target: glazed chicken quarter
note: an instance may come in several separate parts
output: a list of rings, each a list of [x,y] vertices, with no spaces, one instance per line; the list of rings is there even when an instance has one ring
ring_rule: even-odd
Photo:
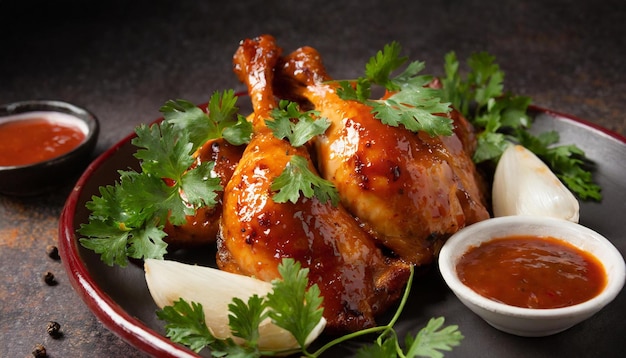
[[[220,269],[269,281],[279,277],[277,268],[283,258],[293,258],[309,269],[309,280],[320,287],[328,330],[332,332],[352,331],[376,325],[375,317],[396,301],[402,292],[410,273],[410,265],[399,259],[385,256],[378,243],[370,234],[362,229],[358,221],[342,206],[333,206],[330,201],[323,203],[317,199],[301,197],[297,202],[278,203],[273,200],[272,180],[280,175],[292,156],[296,155],[306,158],[312,171],[317,172],[306,146],[294,148],[288,141],[275,137],[265,122],[276,105],[275,94],[272,86],[275,68],[282,52],[270,35],[242,41],[234,57],[234,69],[240,80],[247,85],[254,112],[251,117],[254,133],[224,190],[217,259]]]
[[[465,226],[488,218],[482,181],[471,158],[475,145],[475,138],[470,123],[455,110],[449,114],[454,123],[453,136],[431,136],[424,132],[413,133],[401,126],[395,127],[384,124],[372,114],[372,108],[360,102],[343,100],[335,93],[338,86],[326,72],[319,53],[314,48],[302,47],[280,60],[275,83],[277,92],[319,111],[321,116],[329,119],[332,124],[326,132],[315,140],[318,166],[323,177],[334,183],[338,190],[343,204],[382,244],[404,260],[416,265],[429,264],[434,260],[441,246],[449,236]]]

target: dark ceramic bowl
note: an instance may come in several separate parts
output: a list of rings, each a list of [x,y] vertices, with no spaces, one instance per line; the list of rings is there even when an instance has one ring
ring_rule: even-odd
[[[66,102],[50,100],[31,100],[0,105],[0,125],[5,119],[5,123],[13,120],[8,117],[26,118],[19,115],[31,112],[57,112],[69,115],[78,121],[79,127],[83,130],[85,137],[79,145],[66,153],[45,161],[23,165],[0,166],[0,194],[22,196],[43,194],[63,185],[77,176],[89,162],[98,137],[99,129],[99,122],[93,114],[86,110]]]

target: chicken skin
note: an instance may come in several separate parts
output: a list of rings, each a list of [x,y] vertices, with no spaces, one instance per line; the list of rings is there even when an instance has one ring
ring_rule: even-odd
[[[272,86],[274,69],[281,52],[270,35],[242,41],[234,57],[234,70],[248,88],[254,111],[252,118],[254,134],[225,189],[217,258],[220,269],[269,281],[279,277],[277,268],[283,258],[293,258],[309,270],[309,284],[317,284],[324,299],[323,306],[329,332],[352,331],[375,325],[375,316],[399,298],[410,274],[409,265],[399,260],[385,257],[375,241],[343,207],[332,205],[330,201],[322,202],[316,198],[301,197],[295,202],[278,203],[273,200],[274,190],[270,189],[273,180],[280,175],[292,156],[297,155],[307,159],[310,171],[317,172],[305,146],[295,148],[288,141],[276,138],[265,123],[276,104]]]
[[[489,217],[481,189],[481,182],[471,158],[474,137],[468,123],[458,112],[453,112],[454,134],[450,136],[431,136],[423,132],[414,133],[402,127],[392,127],[384,124],[372,114],[372,108],[359,102],[342,100],[336,93],[337,84],[328,76],[317,51],[308,46],[293,52],[281,60],[276,77],[276,91],[294,99],[305,100],[332,123],[325,134],[317,137],[316,143],[318,167],[323,177],[334,183],[339,192],[343,205],[366,226],[381,243],[407,262],[417,265],[429,264],[433,261],[446,238],[463,227]]]

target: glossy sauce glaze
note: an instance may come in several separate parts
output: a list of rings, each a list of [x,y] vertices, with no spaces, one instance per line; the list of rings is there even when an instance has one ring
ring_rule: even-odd
[[[385,256],[375,240],[342,205],[333,205],[330,200],[322,202],[315,197],[299,197],[294,200],[275,201],[274,180],[281,175],[294,156],[299,156],[313,173],[317,172],[307,146],[294,147],[290,143],[275,136],[265,122],[273,108],[278,106],[271,84],[280,52],[272,37],[267,35],[242,41],[233,59],[235,72],[248,89],[254,111],[251,121],[255,131],[224,190],[216,261],[219,268],[225,271],[252,276],[267,282],[280,277],[278,267],[283,258],[292,258],[308,270],[309,285],[316,284],[323,299],[323,314],[327,321],[326,330],[329,334],[343,333],[377,325],[374,318],[399,299],[410,274],[410,265],[395,258]]]
[[[432,137],[424,131],[415,133],[402,126],[389,126],[374,116],[371,106],[355,101],[346,101],[337,96],[338,85],[326,72],[319,53],[311,47],[303,47],[282,58],[283,64],[279,72],[284,92],[306,99],[324,117],[332,123],[328,130],[314,139],[320,175],[335,185],[344,206],[373,232],[379,242],[403,260],[419,266],[432,263],[446,239],[463,227],[489,218],[482,180],[471,158],[476,143],[470,123],[458,113],[451,113],[449,118],[455,129],[455,135]]]
[[[594,256],[558,239],[550,237],[522,236],[495,239],[472,248],[462,256],[456,266],[457,274],[463,283],[485,297],[510,305],[526,308],[538,308],[543,309],[565,307],[584,302],[596,296],[605,287],[607,279],[603,266]]]
[[[86,128],[83,122],[72,116],[57,112],[32,112],[8,117],[0,118],[0,166],[16,166],[32,164],[58,157],[69,152],[83,142],[86,136]]]

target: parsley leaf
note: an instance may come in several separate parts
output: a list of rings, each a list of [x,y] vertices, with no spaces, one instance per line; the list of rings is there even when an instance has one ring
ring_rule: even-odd
[[[359,101],[372,107],[372,113],[385,124],[396,127],[402,125],[412,132],[424,131],[433,136],[452,134],[452,121],[448,118],[437,114],[447,114],[450,110],[449,103],[442,102],[439,89],[425,88],[433,80],[432,76],[418,75],[425,67],[424,63],[416,61],[409,63],[405,69],[399,75],[392,77],[393,73],[401,67],[409,59],[400,56],[401,48],[397,42],[393,42],[384,46],[383,50],[379,52],[366,63],[365,76],[352,81],[339,81],[337,93],[341,99]],[[387,98],[379,100],[370,100],[372,84],[384,87],[390,94]]]
[[[172,306],[166,306],[156,312],[158,318],[167,322],[165,328],[167,332],[167,336],[173,341],[184,345],[197,352],[217,341],[206,325],[204,312],[201,304],[193,302],[187,303],[184,299],[180,298],[179,300],[174,302]]]
[[[197,148],[210,139],[217,138],[223,138],[233,145],[241,145],[249,142],[252,134],[252,124],[239,114],[236,106],[237,98],[233,90],[226,90],[221,93],[216,92],[211,96],[206,113],[189,101],[183,100],[171,100],[161,107],[160,111],[163,113],[165,120],[173,124],[178,131],[188,133],[190,142]]]
[[[309,169],[309,165],[307,159],[301,156],[293,155],[283,171],[271,184],[271,189],[278,192],[272,197],[275,202],[282,203],[289,201],[296,203],[302,193],[306,198],[317,197],[323,204],[330,200],[333,206],[337,206],[339,201],[338,192],[332,183],[322,178]],[[319,116],[319,111],[311,111],[301,112],[297,103],[285,100],[281,100],[278,107],[273,109],[271,113],[272,119],[266,120],[266,124],[276,138],[288,140],[293,147],[300,147],[317,135],[323,134],[330,125],[330,121],[325,118],[314,119]]]
[[[413,357],[422,356],[435,358],[442,357],[441,351],[448,351],[459,345],[463,337],[455,325],[443,327],[444,318],[431,319],[426,326],[419,331],[415,337],[408,335],[405,341],[406,354],[402,349],[393,328],[407,302],[414,275],[413,268],[396,314],[387,325],[369,328],[342,336],[329,342],[314,352],[310,352],[305,349],[306,339],[322,318],[323,312],[323,299],[316,284],[309,286],[308,271],[292,258],[284,258],[277,268],[282,278],[272,281],[273,289],[266,297],[252,296],[246,302],[235,297],[229,307],[229,325],[233,335],[244,340],[239,346],[231,339],[216,339],[205,324],[201,303],[187,303],[183,298],[157,312],[159,319],[166,321],[166,335],[175,342],[186,345],[198,352],[204,347],[210,347],[212,356],[245,357],[278,356],[288,353],[296,353],[292,350],[274,352],[260,351],[258,345],[259,324],[269,316],[274,323],[290,332],[296,339],[304,356],[313,358],[321,356],[328,349],[343,342],[362,336],[380,333],[375,343],[361,347],[357,353],[357,357]]]
[[[433,135],[443,135],[447,136],[452,134],[452,120],[446,117],[433,115],[433,113],[445,113],[449,111],[448,104],[441,103],[436,94],[437,90],[417,87],[412,90],[406,90],[398,92],[386,99],[378,101],[372,101],[371,104],[375,113],[375,117],[379,119],[385,124],[396,127],[403,123],[405,128],[413,132],[424,131]],[[420,101],[420,108],[405,103],[416,103]],[[433,117],[439,117],[434,121]]]
[[[127,257],[138,258],[161,258],[166,252],[166,245],[162,240],[165,235],[160,217],[164,217],[166,213],[160,210],[161,208],[155,205],[150,205],[139,209],[132,203],[143,202],[138,194],[147,187],[146,183],[154,184],[153,178],[139,175],[138,173],[129,171],[121,173],[121,181],[112,186],[100,187],[101,197],[92,196],[92,201],[86,204],[87,208],[92,211],[89,223],[81,225],[78,231],[83,236],[79,241],[85,247],[101,255],[101,260],[108,265],[116,264],[123,267],[128,263]]]
[[[407,352],[405,353],[398,340],[394,326],[401,314],[403,309],[407,302],[414,276],[414,268],[411,266],[411,272],[401,301],[393,317],[387,325],[374,327],[365,329],[339,337],[323,346],[314,353],[307,355],[311,357],[318,357],[329,348],[340,343],[362,336],[376,333],[380,333],[374,343],[360,348],[357,353],[357,357],[365,358],[370,357],[409,357],[424,356],[434,358],[442,357],[440,350],[451,350],[453,346],[458,346],[463,338],[456,325],[443,327],[444,319],[442,318],[431,319],[426,327],[422,328],[417,334],[415,338],[407,336],[405,340]]]
[[[163,240],[167,234],[162,229],[168,220],[175,225],[180,225],[200,207],[211,207],[217,203],[217,191],[223,190],[219,178],[212,176],[213,162],[205,162],[194,166],[194,152],[209,139],[231,136],[230,141],[239,144],[249,141],[252,125],[242,117],[235,118],[236,98],[231,90],[223,93],[216,93],[212,96],[208,107],[210,111],[208,115],[187,101],[169,101],[162,107],[164,121],[150,125],[140,125],[135,128],[136,136],[131,142],[138,149],[134,155],[140,162],[141,171],[119,171],[120,179],[114,185],[100,188],[100,197],[94,195],[85,207],[91,211],[88,224],[82,224],[78,231],[82,236],[79,241],[83,246],[101,255],[102,261],[109,265],[127,266],[127,258],[163,258],[168,246]]]
[[[454,51],[445,55],[444,69],[445,75],[442,79],[444,100],[451,102],[479,131],[477,138],[478,145],[473,157],[474,162],[479,163],[490,161],[497,162],[509,143],[518,143],[526,147],[544,161],[572,192],[583,200],[602,200],[601,189],[593,180],[592,173],[587,169],[590,163],[581,149],[575,145],[555,146],[559,139],[556,132],[542,133],[536,136],[528,131],[532,124],[532,120],[527,111],[531,99],[524,96],[515,96],[503,90],[504,73],[495,62],[495,57],[485,52],[472,54],[466,63],[470,70],[464,79],[461,75],[459,62]]]
[[[430,357],[435,358],[444,357],[440,351],[451,351],[453,347],[458,346],[464,337],[458,329],[458,326],[454,325],[443,327],[445,320],[443,317],[431,319],[425,327],[419,332],[415,338],[409,335],[406,338],[405,343],[408,349],[405,357]]]
[[[559,179],[582,199],[585,200],[590,199],[598,201],[602,199],[601,189],[598,185],[594,183],[591,172],[583,168],[587,167],[592,165],[585,157],[585,153],[578,147],[574,145],[570,145],[550,146],[559,141],[559,134],[555,131],[548,131],[537,136],[533,136],[525,132],[520,132],[517,137],[521,145],[527,148],[544,160],[552,168]]]
[[[116,204],[121,201],[113,198],[119,193],[113,186],[100,187],[101,197],[94,197],[92,202],[87,203],[88,209],[92,210],[92,218],[89,225],[82,224],[79,232],[90,239],[81,238],[80,243],[85,247],[101,255],[101,260],[110,265],[115,264],[122,266],[127,265],[127,243],[129,232],[123,224],[126,217],[124,210],[118,205],[108,205],[109,202]]]
[[[273,291],[268,294],[267,299],[267,305],[271,308],[269,315],[275,323],[277,325],[291,332],[300,346],[304,348],[307,337],[311,333],[322,317],[323,311],[321,307],[323,300],[320,295],[320,290],[316,283],[307,288],[309,282],[307,277],[309,270],[301,267],[301,264],[292,259],[284,259],[278,269],[282,279],[273,281]]]
[[[461,340],[464,338],[456,325],[452,325],[443,327],[445,320],[443,317],[439,317],[430,319],[426,326],[419,331],[415,337],[407,333],[405,340],[406,353],[399,346],[396,335],[389,332],[382,335],[375,344],[371,344],[360,348],[356,356],[360,358],[379,357],[397,357],[399,356],[408,358],[419,357],[441,358],[445,355],[440,351],[450,351],[456,346],[460,345]]]
[[[229,325],[232,335],[243,339],[243,344],[237,345],[233,339],[219,339],[213,336],[206,324],[202,305],[194,302],[188,303],[182,297],[171,306],[166,306],[157,311],[158,318],[165,321],[166,334],[172,341],[185,345],[198,352],[205,347],[210,347],[213,356],[246,357],[257,357],[280,354],[285,352],[261,352],[258,347],[259,325],[269,316],[276,325],[285,329],[293,335],[303,351],[307,337],[321,320],[323,311],[321,307],[323,301],[317,284],[311,285],[308,289],[308,269],[303,269],[300,264],[289,258],[285,258],[277,268],[282,278],[272,281],[273,291],[265,297],[254,295],[248,298],[247,302],[235,297],[229,305]]]
[[[309,164],[306,158],[298,155],[293,155],[283,171],[279,176],[275,178],[270,186],[271,190],[278,191],[273,196],[273,200],[278,203],[283,203],[289,201],[295,204],[298,200],[301,192],[307,198],[316,197],[320,202],[325,203],[330,200],[333,206],[337,206],[339,202],[339,195],[337,190],[331,182],[320,177],[309,169]]]
[[[261,323],[269,314],[264,310],[267,306],[263,298],[255,294],[249,298],[247,303],[240,299],[241,298],[234,297],[231,304],[229,304],[229,323],[233,336],[239,337],[248,342],[247,346],[256,347],[259,337],[259,332],[258,328]]]
[[[395,41],[384,46],[383,50],[377,52],[368,62],[365,69],[365,76],[371,83],[380,85],[390,90],[394,91],[399,89],[398,86],[391,77],[392,73],[403,65],[408,59],[408,57],[400,57],[401,47],[399,43]]]
[[[397,350],[396,346],[397,342],[393,339],[388,339],[383,341],[379,344],[370,344],[362,347],[357,351],[356,356],[358,358],[370,358],[393,357],[397,357]]]
[[[297,103],[285,100],[281,100],[278,107],[273,109],[271,113],[272,119],[266,121],[267,126],[271,129],[274,135],[278,138],[283,139],[287,138],[293,147],[299,147],[307,143],[309,140],[318,135],[323,134],[330,125],[330,121],[325,118],[314,119],[319,116],[319,112],[313,110],[304,112],[300,112],[299,107]],[[292,119],[298,120],[292,123]]]

